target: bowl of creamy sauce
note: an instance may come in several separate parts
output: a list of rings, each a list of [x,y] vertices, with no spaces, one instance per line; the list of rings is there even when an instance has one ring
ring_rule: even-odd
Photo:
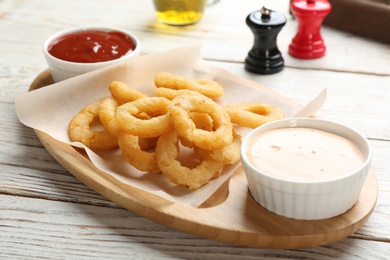
[[[357,201],[371,164],[371,149],[367,139],[354,129],[338,123],[326,120],[313,118],[300,118],[296,119],[285,119],[272,122],[259,127],[250,132],[244,139],[241,148],[241,159],[248,181],[249,192],[257,203],[268,210],[282,216],[298,219],[323,219],[333,217],[344,213],[352,207]]]
[[[101,68],[106,67],[124,61],[131,59],[139,55],[141,46],[138,38],[132,33],[122,29],[103,27],[77,27],[63,30],[48,37],[44,43],[44,54],[50,69],[54,81],[57,82],[73,77]]]

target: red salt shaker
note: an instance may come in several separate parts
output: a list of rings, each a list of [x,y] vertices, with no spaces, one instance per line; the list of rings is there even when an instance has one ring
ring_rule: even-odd
[[[291,4],[291,10],[298,22],[298,30],[295,36],[289,46],[289,54],[294,57],[302,59],[312,59],[319,58],[325,55],[326,48],[322,37],[320,33],[321,26],[324,19],[331,12],[331,4],[326,0],[293,0]]]

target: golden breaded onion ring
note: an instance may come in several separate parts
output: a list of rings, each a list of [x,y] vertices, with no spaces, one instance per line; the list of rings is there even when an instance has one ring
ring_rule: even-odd
[[[231,119],[231,122],[238,125],[253,128],[255,128],[266,123],[280,119],[284,118],[284,114],[282,110],[276,106],[254,102],[247,102],[249,103],[237,104],[233,104],[224,106],[224,108],[228,114]]]
[[[221,162],[225,164],[234,164],[240,161],[240,149],[242,142],[241,135],[239,134],[233,129],[233,142],[230,144],[219,149],[208,151],[210,150],[205,150],[198,147],[194,147],[195,154],[198,158],[203,159],[209,158],[215,161],[217,161]]]
[[[176,131],[172,130],[164,134],[159,138],[155,152],[158,165],[164,176],[172,182],[178,185],[185,186],[192,190],[197,189],[208,183],[212,179],[216,178],[221,174],[224,165],[222,162],[218,162],[211,159],[203,159],[198,166],[192,169],[181,165],[180,161],[178,161],[179,153],[179,138]]]
[[[201,79],[195,80],[183,77],[165,72],[161,72],[155,76],[154,80],[156,87],[161,88],[159,87],[175,89],[177,90],[182,89],[186,89],[195,91],[200,93],[210,98],[216,98],[222,96],[224,93],[223,87],[217,82],[213,80],[209,79]]]
[[[168,99],[161,97],[149,97],[147,98],[141,98],[131,102],[126,103],[118,107],[115,114],[115,119],[121,130],[122,130],[132,135],[136,135],[142,138],[151,138],[159,136],[171,129],[170,113],[167,113],[167,107],[170,102]],[[150,118],[144,118],[146,113]]]
[[[232,131],[233,129],[230,118],[224,109],[211,99],[204,96],[184,95],[179,95],[173,99],[166,109],[170,112],[173,124],[179,136],[199,147],[206,150],[212,150],[220,148],[231,143],[233,139]],[[211,131],[197,128],[195,123],[191,118],[191,112],[199,112],[206,113],[213,119],[213,130]]]
[[[146,151],[145,147],[142,147],[140,137],[129,134],[121,130],[118,134],[118,143],[122,154],[126,161],[138,170],[151,173],[161,173],[161,172],[157,164],[156,155],[154,151]],[[155,138],[152,138],[152,142],[156,145]],[[147,148],[152,148],[151,146]]]
[[[156,89],[156,96],[163,97],[164,97],[170,100],[174,99],[176,96],[181,95],[204,95],[200,93],[192,90],[185,89],[181,89],[177,90],[168,88],[161,87]]]
[[[147,97],[147,95],[130,87],[125,83],[118,81],[113,81],[109,86],[109,90],[113,98],[120,104],[122,104],[136,100],[140,98]]]
[[[99,108],[99,117],[101,122],[105,129],[109,131],[111,135],[116,136],[118,135],[119,127],[115,119],[116,108],[117,109],[119,105],[119,104],[115,99],[111,98],[107,98],[103,100],[102,101]]]
[[[209,114],[200,112],[191,112],[190,115],[191,120],[195,123],[196,128],[208,131],[213,131],[213,120],[211,116]]]
[[[117,139],[115,136],[111,135],[109,131],[105,129],[101,131],[93,130],[91,128],[92,123],[97,119],[99,119],[99,112],[101,101],[96,101],[86,106],[78,113],[73,117],[69,123],[68,128],[69,137],[72,142],[80,142],[91,149],[110,149],[118,146]]]

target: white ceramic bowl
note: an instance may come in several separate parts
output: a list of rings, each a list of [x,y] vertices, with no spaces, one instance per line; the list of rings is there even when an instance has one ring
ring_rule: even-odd
[[[244,138],[241,149],[241,161],[247,177],[249,191],[256,202],[266,209],[276,214],[291,218],[309,220],[324,219],[336,216],[346,212],[357,202],[359,195],[368,173],[371,163],[371,149],[367,139],[356,131],[346,126],[326,120],[309,118],[300,118],[296,119],[285,119],[272,122],[259,127],[252,131]],[[272,176],[259,170],[251,164],[248,158],[247,151],[254,137],[269,130],[293,127],[312,128],[335,134],[343,137],[353,142],[361,152],[364,159],[363,165],[356,171],[342,177],[336,177],[332,179],[323,181],[302,181],[288,180]]]
[[[101,68],[108,66],[134,58],[140,54],[140,48],[141,48],[139,39],[132,33],[122,29],[105,27],[77,27],[75,28],[71,28],[60,31],[52,35],[45,40],[43,48],[44,54],[46,59],[54,81],[57,82],[88,72]],[[114,31],[118,31],[127,35],[132,39],[135,44],[135,49],[129,52],[125,55],[117,59],[108,61],[100,62],[89,63],[71,62],[59,59],[51,55],[48,51],[48,46],[56,39],[62,36],[80,31],[85,31],[87,30],[97,30],[107,32]]]

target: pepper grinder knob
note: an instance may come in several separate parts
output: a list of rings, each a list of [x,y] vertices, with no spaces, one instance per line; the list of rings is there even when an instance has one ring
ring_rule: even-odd
[[[326,49],[323,38],[320,33],[321,24],[325,18],[331,11],[331,4],[326,0],[293,0],[291,4],[291,10],[298,22],[298,30],[289,46],[289,54],[294,57],[302,59],[314,59],[319,58],[325,55]]]
[[[286,18],[282,13],[268,9],[264,7],[259,11],[256,11],[249,14],[246,19],[246,23],[250,28],[254,36],[254,44],[245,60],[245,69],[251,72],[259,74],[272,74],[281,71],[284,66],[284,61],[282,55],[277,47],[276,40],[278,34],[286,23]]]

